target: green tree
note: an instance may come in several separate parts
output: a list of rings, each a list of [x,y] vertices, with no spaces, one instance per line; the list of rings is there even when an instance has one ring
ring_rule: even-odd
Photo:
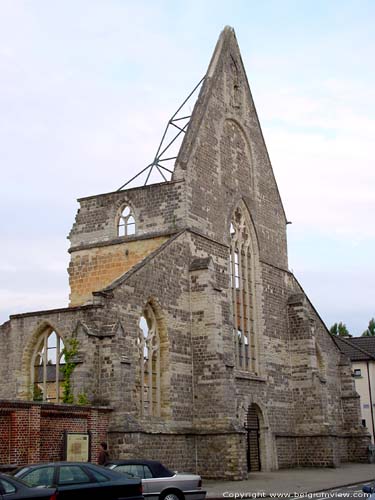
[[[367,329],[362,333],[362,336],[375,336],[375,320],[373,317],[369,322]]]
[[[349,332],[346,326],[343,322],[338,322],[340,323],[333,323],[335,324],[331,326],[330,331],[331,334],[336,336],[345,337],[352,337],[352,336]]]

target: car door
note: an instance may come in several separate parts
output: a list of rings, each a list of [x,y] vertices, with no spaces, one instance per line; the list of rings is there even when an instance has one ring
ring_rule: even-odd
[[[142,481],[143,489],[143,493],[146,494],[150,492],[147,479],[152,478],[152,473],[150,469],[147,465],[141,464],[119,464],[113,469],[117,472],[126,473],[129,477],[136,478],[140,478]]]
[[[59,500],[80,500],[84,499],[97,500],[105,498],[105,495],[100,483],[91,478],[81,465],[70,465],[61,465],[58,467],[57,482],[58,496]]]

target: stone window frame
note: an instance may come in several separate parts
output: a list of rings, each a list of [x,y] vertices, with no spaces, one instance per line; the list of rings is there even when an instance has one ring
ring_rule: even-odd
[[[130,203],[123,203],[118,213],[116,220],[116,225],[117,237],[135,236],[137,232],[137,225],[133,207]],[[124,213],[127,211],[128,209],[128,213]]]
[[[169,353],[169,343],[163,314],[159,304],[153,299],[149,299],[143,309],[138,321],[137,341],[138,361],[138,402],[140,410],[140,415],[143,419],[169,417],[171,412],[169,397],[170,387]],[[141,324],[143,317],[148,329],[146,336]],[[152,377],[147,377],[150,372],[154,373]]]
[[[64,344],[63,338],[52,325],[47,324],[38,334],[35,340],[33,351],[30,358],[29,368],[30,374],[30,381],[31,399],[35,399],[35,373],[37,366],[42,366],[42,379],[41,384],[43,388],[42,391],[42,401],[60,403],[62,399],[61,392],[63,379],[62,381],[60,368],[62,364]],[[51,366],[48,361],[48,351],[52,349],[56,351],[55,355],[56,361],[54,370],[55,398],[48,398],[48,392],[47,388],[48,380],[48,366]],[[49,347],[49,340],[53,333],[56,337],[56,346]],[[36,365],[37,357],[41,355],[43,354],[40,365]]]
[[[258,311],[256,281],[256,267],[259,260],[259,252],[255,230],[248,209],[242,200],[232,212],[229,229],[230,243],[229,270],[232,307],[234,351],[236,368],[260,377]]]

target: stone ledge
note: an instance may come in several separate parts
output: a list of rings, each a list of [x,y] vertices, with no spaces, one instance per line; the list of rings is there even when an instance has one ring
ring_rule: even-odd
[[[236,370],[235,373],[235,378],[239,379],[243,379],[252,380],[260,382],[265,382],[267,381],[266,377],[264,377],[247,372],[246,371]]]
[[[96,248],[123,244],[131,242],[141,241],[150,239],[154,239],[165,236],[166,237],[175,235],[181,230],[169,230],[165,231],[153,232],[142,234],[127,236],[122,236],[113,238],[109,240],[93,242],[83,243],[78,244],[68,249],[68,253],[70,253]]]

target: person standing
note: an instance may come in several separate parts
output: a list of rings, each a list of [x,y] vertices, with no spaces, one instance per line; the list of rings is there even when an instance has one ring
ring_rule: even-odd
[[[98,464],[101,465],[105,465],[108,461],[109,459],[108,446],[106,442],[101,442],[100,445],[100,451],[98,457]]]

